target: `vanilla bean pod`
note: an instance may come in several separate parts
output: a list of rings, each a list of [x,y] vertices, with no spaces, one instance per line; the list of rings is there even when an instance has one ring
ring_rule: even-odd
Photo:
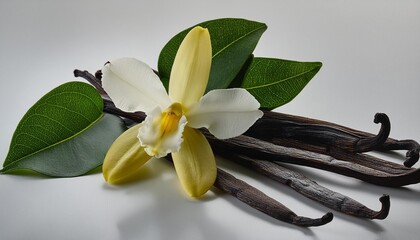
[[[380,113],[376,114],[374,121],[376,123],[381,123],[381,128],[377,136],[362,138],[354,134],[347,133],[341,129],[323,125],[318,123],[314,123],[308,120],[305,122],[292,121],[288,119],[282,119],[271,113],[265,112],[263,117],[259,120],[249,129],[245,135],[247,135],[259,138],[284,138],[300,140],[305,142],[319,144],[325,146],[337,147],[350,152],[365,152],[373,150],[384,143],[388,138],[390,131],[390,124],[389,119],[386,114]]]
[[[334,158],[360,165],[380,171],[391,174],[403,174],[412,171],[412,168],[407,167],[403,165],[388,161],[383,160],[379,158],[365,154],[356,154],[347,152],[341,149],[312,145],[301,141],[295,140],[283,139],[277,138],[269,140],[269,142],[278,145],[286,147],[295,148],[312,152],[328,155]]]
[[[407,150],[406,156],[406,160],[404,161],[404,165],[407,167],[411,167],[419,160],[420,150],[420,145],[419,143],[415,141],[410,139],[404,140],[388,139],[384,144],[377,149],[378,150],[382,151],[397,150]]]
[[[279,220],[303,227],[320,226],[330,222],[333,218],[333,215],[330,211],[321,218],[315,219],[299,216],[279,202],[269,197],[259,190],[251,186],[245,182],[236,178],[230,174],[218,168],[217,173],[217,178],[214,185],[220,189],[234,196],[241,201],[252,207],[273,217]]]
[[[359,179],[363,181],[383,186],[396,187],[418,183],[420,182],[420,169],[410,169],[402,174],[392,174],[373,168],[346,161],[340,160],[328,155],[307,151],[300,149],[281,146],[268,142],[260,140],[244,135],[226,140],[221,140],[216,138],[210,134],[204,132],[215,152],[222,151],[235,151],[250,157],[266,161],[275,161],[300,165],[312,167]],[[365,156],[360,154],[359,157],[362,158]]]
[[[292,171],[274,162],[257,160],[234,152],[222,151],[224,152],[218,152],[219,155],[224,157],[229,160],[251,169],[289,187],[308,198],[320,203],[329,208],[352,216],[371,219],[385,219],[388,215],[390,207],[389,195],[384,195],[379,199],[382,205],[380,211],[375,211],[371,209],[351,198],[331,190],[318,184],[314,181],[295,171]]]
[[[390,150],[407,150],[406,160],[403,164],[407,167],[411,167],[418,161],[419,157],[420,145],[416,141],[410,140],[399,140],[388,138],[390,130],[390,125],[389,118],[384,114],[380,113],[375,115],[374,123],[382,123],[381,129],[377,135],[353,129],[336,124],[320,120],[291,115],[266,111],[263,117],[245,134],[250,136],[267,140],[278,138],[282,138],[293,139],[303,141],[314,145],[325,146],[329,148],[339,148],[349,152],[355,153],[366,152],[373,150],[387,151]]]
[[[230,194],[242,202],[257,210],[266,214],[269,216],[281,221],[303,227],[311,227],[324,225],[332,221],[333,215],[330,211],[320,218],[311,218],[299,216],[291,210],[279,202],[265,194],[256,188],[250,185],[244,181],[239,179],[219,168],[217,168],[217,177],[214,186],[223,191]],[[166,158],[171,164],[174,160],[168,155]]]
[[[135,114],[126,112],[119,109],[115,107],[115,105],[110,98],[104,89],[103,90],[101,79],[102,74],[100,70],[95,73],[95,76],[90,73],[87,71],[82,71],[77,69],[73,72],[75,77],[81,77],[83,78],[93,85],[98,91],[102,97],[104,104],[104,112],[122,117],[122,118],[126,118],[136,122],[142,122],[146,117],[146,116],[143,112],[139,112]]]

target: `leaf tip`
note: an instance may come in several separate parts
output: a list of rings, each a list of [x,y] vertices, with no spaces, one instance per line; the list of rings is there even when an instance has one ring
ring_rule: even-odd
[[[323,63],[321,62],[316,62],[315,73],[316,74],[319,72],[323,65]]]
[[[323,64],[322,62],[315,62],[318,67],[320,68],[324,65]]]
[[[263,27],[265,30],[268,29],[268,25],[266,23],[262,23],[263,25]]]

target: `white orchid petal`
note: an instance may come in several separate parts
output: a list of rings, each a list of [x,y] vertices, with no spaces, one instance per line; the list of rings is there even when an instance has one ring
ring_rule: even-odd
[[[210,71],[212,56],[212,50],[209,32],[207,29],[200,27],[195,27],[187,34],[180,46],[176,55],[171,72],[169,84],[169,95],[173,102],[178,102],[187,108],[198,102],[203,95],[207,86]]]
[[[152,111],[148,113],[146,119],[142,122],[138,132],[138,139],[140,142],[140,144],[150,156],[153,156],[158,158],[166,156],[169,152],[175,152],[179,150],[183,141],[182,135],[184,128],[187,123],[187,120],[185,116],[182,116],[179,120],[175,129],[175,131],[168,134],[162,134],[162,130],[160,129],[162,120],[162,110],[158,107]]]
[[[262,111],[258,110],[260,106],[259,102],[248,92],[244,89],[236,88],[238,89],[233,89],[213,90],[209,92],[201,98],[200,102],[193,106],[186,114],[188,121],[188,126],[195,128],[205,127],[215,136],[220,139],[225,139],[235,137],[241,135],[246,131],[263,115]]]
[[[150,110],[157,106],[160,106],[165,109],[170,103],[169,97],[159,78],[148,65],[134,58],[121,58],[106,64],[102,70],[102,83],[104,88],[118,108],[128,112],[143,111],[145,112]]]
[[[199,197],[208,191],[214,183],[216,178],[217,172],[215,158],[211,148],[207,140],[202,133],[192,128],[186,127],[184,131],[184,141],[179,152],[172,153],[174,165],[179,179],[183,188],[188,195],[192,197]]]

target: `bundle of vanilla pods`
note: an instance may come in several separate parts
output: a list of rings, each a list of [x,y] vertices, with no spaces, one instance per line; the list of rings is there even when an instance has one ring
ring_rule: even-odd
[[[386,114],[380,113],[375,115],[374,122],[382,124],[379,133],[375,135],[335,124],[319,120],[273,112],[265,111],[263,117],[259,120],[244,134],[238,137],[226,140],[217,139],[207,132],[203,131],[212,146],[213,150],[217,155],[253,170],[291,188],[297,192],[331,209],[356,217],[372,219],[383,219],[387,217],[390,207],[390,199],[388,195],[384,195],[379,198],[382,206],[379,211],[372,210],[352,198],[333,191],[318,184],[304,175],[286,168],[285,164],[296,164],[324,170],[359,179],[373,184],[391,187],[399,187],[420,182],[420,169],[411,168],[419,159],[420,144],[413,140],[398,140],[389,138],[390,130],[390,121]],[[219,168],[216,181],[214,185],[252,207],[276,219],[300,226],[308,227],[324,225],[333,219],[333,215],[330,211],[320,218],[315,219],[299,216],[282,204],[266,195],[256,188],[237,178]],[[98,90],[104,101],[104,112],[116,115],[130,122],[142,122],[145,118],[145,114],[140,112],[130,113],[122,111],[116,107],[101,86],[101,74],[99,70],[94,76],[86,71],[75,70],[74,74],[87,80]],[[372,151],[389,151],[391,150],[407,150],[406,159],[404,165],[391,162],[366,154]]]

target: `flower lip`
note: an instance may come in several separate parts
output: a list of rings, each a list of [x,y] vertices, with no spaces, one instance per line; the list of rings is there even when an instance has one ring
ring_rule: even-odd
[[[187,120],[185,114],[183,116],[182,105],[178,103],[173,103],[172,105],[163,111],[160,107],[156,107],[153,111],[149,112],[144,122],[141,123],[141,127],[139,128],[138,137],[141,145],[149,155],[157,158],[166,156],[169,153],[178,151],[183,141],[182,135],[184,128],[187,124]]]

